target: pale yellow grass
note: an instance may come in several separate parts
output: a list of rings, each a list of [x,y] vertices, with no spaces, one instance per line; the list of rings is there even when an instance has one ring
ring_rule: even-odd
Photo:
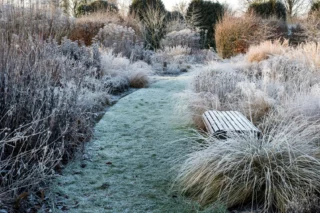
[[[289,50],[288,41],[288,40],[281,41],[280,39],[273,41],[268,40],[263,42],[258,45],[251,45],[247,53],[246,57],[249,62],[260,62],[260,61],[268,59],[271,56],[276,55],[280,55],[284,54]]]

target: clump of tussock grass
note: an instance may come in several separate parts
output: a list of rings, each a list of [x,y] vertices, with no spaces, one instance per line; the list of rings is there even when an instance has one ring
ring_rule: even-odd
[[[305,42],[307,43],[303,43],[297,46],[297,48],[292,48],[286,55],[292,59],[294,60],[303,61],[311,68],[320,68],[320,49],[319,45],[315,42]]]
[[[149,84],[149,79],[147,73],[142,71],[137,71],[139,72],[134,72],[130,73],[128,79],[129,77],[129,83],[130,87],[135,88],[144,88],[148,86]]]
[[[182,165],[175,181],[176,185],[180,192],[198,201],[201,205],[206,206],[216,202],[223,203],[228,208],[241,205],[250,205],[252,209],[260,208],[264,212],[273,211],[286,212],[295,201],[294,198],[301,197],[305,197],[318,192],[320,185],[319,177],[320,173],[319,148],[316,143],[319,142],[320,137],[317,131],[318,125],[312,125],[301,117],[297,117],[294,119],[279,117],[279,115],[274,115],[269,117],[265,122],[264,135],[262,139],[258,139],[252,135],[233,135],[226,140],[217,140],[213,137],[207,138],[204,143],[198,144]]]
[[[236,88],[237,83],[245,80],[246,76],[241,73],[236,71],[232,65],[214,64],[215,68],[211,70],[211,68],[202,70],[195,78],[193,82],[193,91],[197,93],[202,92],[209,92],[217,95],[221,103],[225,103],[226,100],[229,93],[232,93]]]
[[[254,45],[250,46],[246,55],[247,60],[250,62],[259,62],[267,59],[274,55],[283,55],[287,50],[288,52],[288,40],[281,41],[280,39],[273,41],[269,40],[261,42],[259,45]]]
[[[258,88],[259,84],[255,81],[251,82],[248,81],[245,81],[237,83],[237,89],[233,93],[229,95],[228,103],[231,109],[236,109],[244,114],[249,120],[255,124],[259,124],[268,114],[272,109],[274,104],[274,100],[268,96],[265,92]]]

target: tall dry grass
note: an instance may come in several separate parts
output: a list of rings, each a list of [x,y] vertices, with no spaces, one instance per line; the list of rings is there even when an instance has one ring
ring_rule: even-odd
[[[100,52],[96,46],[88,48],[79,45],[75,42],[62,38],[70,33],[73,21],[56,10],[51,11],[37,8],[24,8],[7,5],[1,7],[0,54],[0,187],[0,195],[1,205],[15,201],[17,210],[26,197],[37,191],[48,179],[54,175],[56,166],[72,157],[75,150],[81,147],[80,145],[91,137],[92,129],[95,119],[94,112],[101,111],[108,100],[108,89],[101,79],[100,64]]]
[[[252,45],[250,46],[246,55],[249,62],[259,62],[263,60],[265,60],[274,55],[281,55],[285,53],[285,52],[289,50],[289,41],[287,40],[281,41],[280,39],[278,40],[272,41],[270,40],[264,41],[257,45]]]
[[[317,144],[319,141],[318,125],[311,125],[302,117],[280,119],[284,117],[277,115],[270,116],[269,120],[265,120],[264,137],[260,140],[252,135],[233,135],[226,140],[220,141],[212,137],[207,138],[204,142],[195,147],[195,151],[190,154],[187,159],[182,165],[176,180],[176,184],[181,192],[196,200],[204,206],[217,202],[225,205],[229,208],[238,206],[247,205],[251,211],[268,212],[287,212],[293,205],[297,206],[297,198],[309,199],[311,195],[315,196],[319,191],[320,182],[318,178],[320,166],[319,155],[319,148]],[[305,210],[311,205],[311,200],[299,208]]]
[[[27,7],[18,7],[8,4],[1,4],[0,7],[1,12],[0,15],[0,27],[1,31],[5,34],[9,42],[13,39],[20,38],[18,39],[22,41],[31,37],[39,39],[45,40],[49,38],[53,38],[60,42],[64,37],[69,35],[74,26],[74,19],[67,16],[59,9],[41,5],[33,4]]]

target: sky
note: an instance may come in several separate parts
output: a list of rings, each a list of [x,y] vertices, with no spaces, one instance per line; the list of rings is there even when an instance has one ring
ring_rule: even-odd
[[[236,10],[239,9],[240,1],[242,0],[219,0],[220,3],[224,3],[225,2],[229,4],[232,8]],[[165,5],[167,9],[167,10],[171,10],[173,5],[174,5],[182,1],[186,1],[188,2],[191,0],[163,0],[163,2]]]

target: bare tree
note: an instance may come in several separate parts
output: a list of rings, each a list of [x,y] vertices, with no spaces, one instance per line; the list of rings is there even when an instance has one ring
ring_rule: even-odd
[[[186,15],[186,14],[188,6],[188,2],[185,0],[183,0],[177,3],[173,6],[173,10],[176,11],[180,12],[183,16],[185,19]]]
[[[86,0],[59,0],[59,5],[66,14],[73,16],[76,14],[76,11],[77,7],[81,4],[85,4],[89,2]]]
[[[305,0],[282,0],[282,1],[286,8],[288,18],[289,17],[293,17],[298,15],[301,14],[305,13],[309,7],[310,3],[309,1]]]

